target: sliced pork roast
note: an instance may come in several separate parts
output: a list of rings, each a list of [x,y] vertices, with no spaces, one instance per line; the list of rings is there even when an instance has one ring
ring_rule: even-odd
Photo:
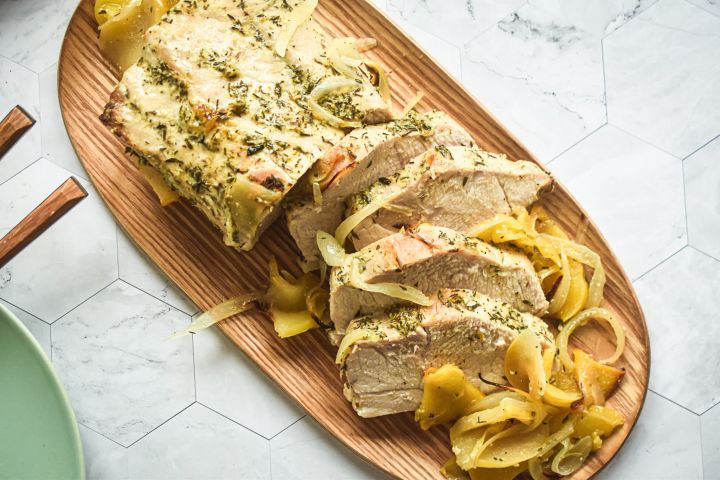
[[[352,240],[356,249],[360,249],[369,244],[395,232],[401,228],[426,223],[447,227],[463,232],[480,222],[501,213],[508,213],[516,207],[526,207],[538,199],[540,193],[552,185],[552,178],[535,164],[525,161],[510,161],[503,155],[486,152],[473,147],[455,146],[437,146],[412,160],[401,170],[391,177],[384,177],[363,191],[353,196],[348,203],[347,217],[373,202],[381,202],[383,206],[362,221],[353,231]]]
[[[530,329],[541,337],[546,345],[552,345],[552,337],[544,321],[530,314],[522,313],[506,304],[470,290],[441,289],[433,299],[431,306],[396,306],[387,311],[355,319],[350,325],[347,335],[356,335],[361,339],[348,347],[344,363],[345,395],[361,417],[371,417],[416,410],[422,397],[423,375],[427,368],[455,364],[465,372],[467,378],[476,386],[487,391],[488,387],[479,377],[498,383],[506,383],[503,377],[503,364],[506,350],[515,337],[525,329]]]
[[[371,185],[380,178],[391,176],[413,158],[436,145],[472,145],[472,140],[468,133],[445,113],[432,112],[424,114],[412,113],[401,119],[386,124],[365,127],[352,131],[318,161],[306,177],[306,187],[303,196],[286,202],[285,208],[288,227],[309,267],[316,268],[321,258],[316,243],[316,231],[322,230],[332,234],[342,220],[347,198]],[[318,202],[314,201],[309,193],[313,183],[317,183],[322,192],[322,199]]]
[[[376,312],[401,302],[397,299],[380,293],[366,291],[356,287],[364,283],[373,284],[387,282],[399,283],[416,287],[426,294],[431,294],[442,288],[459,288],[470,289],[507,303],[518,310],[535,314],[542,314],[548,306],[538,278],[530,261],[524,254],[499,248],[476,239],[467,237],[451,229],[424,224],[412,229],[403,230],[369,245],[354,254],[347,255],[342,266],[333,268],[330,277],[330,315],[335,327],[335,338],[344,334],[350,321],[357,316]]]

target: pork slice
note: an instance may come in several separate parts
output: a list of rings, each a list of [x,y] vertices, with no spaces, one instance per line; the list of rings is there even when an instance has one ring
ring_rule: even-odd
[[[349,200],[346,216],[350,216],[373,201],[382,201],[384,205],[361,222],[353,231],[352,240],[355,248],[359,249],[397,231],[401,228],[426,223],[450,228],[463,232],[480,222],[519,207],[526,207],[536,201],[541,192],[552,186],[552,178],[535,164],[525,161],[510,161],[503,155],[486,152],[473,147],[455,146],[437,146],[410,161],[403,169],[391,177],[381,179]]]
[[[391,176],[413,158],[436,145],[472,145],[472,140],[468,133],[445,113],[432,112],[423,114],[412,113],[402,119],[381,125],[370,126],[354,130],[320,158],[303,180],[302,195],[286,202],[285,209],[288,227],[309,268],[317,268],[321,258],[316,243],[316,232],[320,230],[333,233],[342,220],[346,198],[368,187],[380,178]],[[310,187],[314,181],[318,183],[322,191],[322,201],[318,204],[310,197]]]
[[[369,292],[356,287],[359,281],[372,284],[390,282],[413,286],[430,295],[442,288],[460,288],[473,290],[488,296],[505,302],[519,311],[537,314],[543,313],[548,305],[538,278],[530,261],[524,254],[513,250],[502,249],[447,228],[424,224],[414,228],[398,232],[369,245],[354,254],[347,255],[342,266],[333,268],[330,277],[330,315],[335,327],[336,337],[344,335],[350,321],[357,316],[375,313],[402,301],[381,293]]]
[[[446,364],[453,364],[462,369],[471,383],[486,392],[493,388],[480,380],[480,376],[495,383],[507,383],[503,377],[503,363],[507,348],[517,335],[526,329],[530,329],[541,337],[545,347],[553,343],[552,336],[542,320],[530,314],[520,312],[506,304],[470,290],[442,289],[432,296],[433,304],[427,307],[413,306],[398,306],[376,314],[355,319],[350,325],[348,332],[359,330],[368,332],[371,339],[358,341],[350,347],[344,363],[345,395],[361,417],[371,417],[416,410],[421,402],[424,372],[431,367],[438,368]]]

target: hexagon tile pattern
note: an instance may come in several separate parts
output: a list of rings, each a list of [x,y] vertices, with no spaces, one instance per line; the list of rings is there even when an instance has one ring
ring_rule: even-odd
[[[631,278],[637,278],[686,245],[686,230],[682,164],[680,160],[645,143],[610,125],[606,125],[549,164],[550,168],[579,201],[604,233]]]
[[[50,324],[117,278],[118,272],[115,224],[98,194],[88,182],[80,181],[90,195],[84,199],[0,270],[0,297]],[[0,226],[13,227],[55,189],[70,177],[71,173],[41,158],[22,172],[0,186]]]
[[[79,422],[125,446],[130,445],[194,401],[193,354],[190,338],[169,339],[171,334],[189,324],[189,317],[141,291],[119,280],[94,296],[54,324],[52,330],[53,361],[72,401]]]
[[[0,57],[0,120],[8,114],[13,107],[20,105],[36,122],[40,121],[40,105],[38,89],[38,76],[31,71],[5,58]],[[35,125],[27,131],[3,157],[0,163],[0,185],[4,182],[41,157],[41,134],[39,126]],[[0,45],[7,45],[0,40]],[[3,29],[0,25],[0,33]]]
[[[690,244],[715,258],[720,260],[720,136],[713,141],[685,160],[684,164],[686,191],[688,232]]]
[[[264,439],[199,404],[194,404],[128,449],[128,472],[131,479],[175,480],[180,479],[270,479],[270,450],[268,442]]]
[[[196,367],[197,401],[226,416],[262,436],[269,439],[303,416],[303,411],[292,401],[255,366],[242,353],[237,347],[218,330],[214,329],[193,337]]]
[[[650,386],[654,391],[696,413],[701,414],[720,401],[720,377],[717,373],[720,348],[720,321],[717,293],[720,289],[720,262],[690,247],[687,247],[634,283],[644,310],[650,333],[652,364]]]
[[[612,123],[681,158],[685,157],[717,135],[720,128],[720,62],[717,55],[720,50],[720,19],[682,0],[662,0],[638,16],[634,21],[605,39],[604,45],[608,119]]]
[[[597,477],[602,480],[691,479],[720,477],[720,381],[716,373],[720,340],[717,294],[720,284],[720,255],[720,107],[720,64],[715,61],[720,44],[720,12],[716,0],[586,0],[372,0],[384,9],[445,67],[458,76],[543,160],[557,159],[550,165],[589,209],[630,271],[647,315],[653,355],[651,390],[636,428],[618,457]],[[218,332],[206,332],[191,339],[168,340],[169,335],[187,322],[192,311],[122,235],[90,184],[84,183],[90,195],[0,272],[0,295],[46,347],[50,349],[80,421],[88,479],[231,478],[383,478],[306,417]],[[86,176],[67,140],[57,105],[56,64],[64,27],[77,0],[19,0],[1,2],[0,44],[6,47],[0,58],[0,117],[19,102],[39,121],[0,163],[0,237],[71,174]],[[683,158],[688,231],[684,230],[681,162],[673,157]],[[623,200],[611,203],[608,194]]]

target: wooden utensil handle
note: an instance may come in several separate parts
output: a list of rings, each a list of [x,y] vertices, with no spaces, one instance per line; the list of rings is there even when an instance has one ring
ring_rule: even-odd
[[[5,117],[0,123],[0,157],[2,157],[9,149],[22,135],[26,131],[36,122],[21,106],[15,106]]]
[[[70,177],[6,235],[0,241],[0,267],[2,267],[24,248],[61,217],[83,198],[87,196],[87,192],[74,177]]]

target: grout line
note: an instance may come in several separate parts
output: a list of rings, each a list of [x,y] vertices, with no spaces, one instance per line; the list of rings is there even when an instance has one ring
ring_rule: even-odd
[[[567,147],[548,161],[543,164],[548,165],[578,145],[597,132],[608,124],[607,120],[571,145]]]
[[[192,315],[185,311],[171,304],[167,301],[147,291],[124,278],[118,276],[118,280],[136,289],[141,291],[147,295],[164,304],[184,315],[188,316],[191,320],[199,311]]]
[[[686,242],[686,244],[648,270],[637,277],[631,280],[631,284],[642,279],[650,273],[659,267],[667,262],[675,256],[690,246]]]
[[[608,103],[607,89],[606,72],[605,58],[604,47],[604,42],[603,38],[600,38],[601,54],[601,58],[602,74],[604,91],[603,95],[604,101],[604,105],[606,117],[606,123],[609,123]]]
[[[715,408],[718,407],[719,412],[720,410],[720,401],[718,401],[718,402],[714,404],[701,413],[700,416],[702,416],[709,412]]]
[[[120,228],[116,221],[114,221],[115,226],[116,248],[116,261],[118,274],[118,278],[121,278],[120,264],[119,259],[119,228]]]
[[[707,478],[705,474],[705,467],[704,450],[703,446],[704,442],[703,433],[703,426],[702,417],[699,420],[699,426],[700,448],[700,452],[701,468],[703,479]]]
[[[270,479],[273,480],[273,475],[272,450],[272,446],[269,439],[267,443],[268,447],[268,456],[270,471]]]
[[[271,437],[270,437],[269,441],[275,438],[290,428],[303,419],[307,417],[307,416],[308,415],[304,414],[302,416],[281,430]]]
[[[269,438],[263,435],[244,425],[222,413],[207,405],[199,401],[194,402],[202,406],[226,419],[248,431],[268,441],[273,437]]]
[[[188,405],[155,427],[146,433],[136,440],[129,444],[126,448],[130,448],[149,435],[184,412],[198,402],[193,402]]]
[[[716,257],[707,253],[692,245],[688,245],[689,247],[702,255],[703,255],[709,258],[718,262],[720,262],[720,258],[716,258]]]
[[[0,181],[0,186],[2,186],[10,181],[41,160],[45,157],[41,155],[41,156],[14,174],[9,177],[5,180],[1,182]],[[48,194],[52,192],[52,190],[48,193]],[[54,187],[57,188],[57,186]]]
[[[499,25],[499,23],[512,16],[512,15],[516,15],[518,11],[525,7],[529,5],[529,0],[525,0],[521,5],[509,12],[497,21],[483,29],[478,31],[475,35],[468,40],[466,42],[459,46],[459,48],[464,49],[464,47],[476,41],[480,37],[491,30]]]
[[[116,441],[115,440],[100,432],[79,421],[77,423],[87,429],[108,440],[125,449],[129,448],[125,446]]]
[[[694,150],[689,154],[682,158],[683,162],[707,146],[714,141],[718,139],[720,139],[720,134],[718,134]]]
[[[50,326],[51,326],[51,323],[46,321],[32,313],[3,298],[0,298],[2,301],[21,311],[26,314]]]
[[[685,165],[684,161],[681,161],[681,170],[683,190],[683,199],[684,215],[686,234],[686,240],[688,245],[690,245],[690,239],[691,239],[689,227],[688,213],[687,190],[688,190],[686,180],[685,169]]]
[[[647,12],[652,8],[659,3],[659,0],[655,0],[652,5],[650,5],[643,11],[638,13],[631,18],[627,20],[610,33],[606,34],[602,37],[603,39],[608,38],[620,30],[624,27],[640,17],[642,15]]]
[[[648,388],[649,391],[669,402],[685,410],[690,413],[691,413],[698,418],[700,418],[701,414],[699,414],[677,402],[659,393],[651,388]]]
[[[196,355],[196,351],[195,347],[194,340],[195,335],[191,335],[192,356],[193,362],[193,378],[194,394],[194,398],[196,402],[198,401],[197,394],[197,374]]]
[[[51,364],[53,364],[53,368],[55,368],[55,366],[53,362],[53,346],[52,329],[52,325],[49,325],[49,342],[50,340],[49,346],[49,350],[48,354],[50,359]]]
[[[51,323],[51,325],[59,321],[72,312],[87,302],[120,279],[116,277],[109,283],[98,290],[81,302],[73,307],[69,310],[61,315]]]
[[[675,158],[682,161],[682,158],[666,150],[662,147],[657,146],[649,141],[644,139],[624,128],[608,121],[608,124],[639,141],[651,147]]]
[[[690,6],[698,8],[711,15],[716,17],[720,17],[720,15],[712,11],[707,9],[703,6],[697,5],[692,3],[688,0],[685,0],[685,3]],[[715,3],[711,1],[710,1],[709,3]]]

